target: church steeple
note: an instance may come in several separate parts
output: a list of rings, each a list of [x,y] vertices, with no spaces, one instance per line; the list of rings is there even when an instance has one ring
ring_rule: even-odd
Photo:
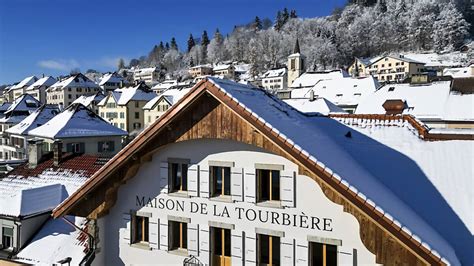
[[[296,40],[293,53],[300,53],[300,50],[299,41],[297,37]]]

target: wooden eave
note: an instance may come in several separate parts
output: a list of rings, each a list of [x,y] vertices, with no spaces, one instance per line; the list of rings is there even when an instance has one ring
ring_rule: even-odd
[[[63,216],[69,213],[78,202],[87,198],[93,190],[113,174],[115,170],[124,165],[129,161],[134,161],[141,160],[138,155],[141,149],[153,139],[153,136],[164,130],[168,130],[167,126],[177,114],[183,111],[205,93],[209,94],[226,107],[232,111],[239,117],[249,124],[258,132],[283,151],[287,158],[300,164],[306,170],[320,178],[326,184],[339,194],[351,204],[369,217],[373,221],[397,239],[406,247],[429,264],[436,265],[445,265],[441,260],[441,258],[436,256],[427,249],[422,247],[421,243],[405,232],[397,225],[387,218],[372,205],[365,200],[359,197],[339,180],[330,173],[309,158],[309,155],[303,153],[261,121],[259,120],[241,105],[224,92],[217,87],[211,82],[205,79],[199,82],[193,89],[174,105],[154,123],[143,131],[139,136],[123,149],[111,160],[98,171],[78,190],[54,210],[52,216],[56,218]],[[412,122],[418,123],[412,117]],[[415,127],[418,131],[423,129]],[[410,120],[410,117],[405,118]]]

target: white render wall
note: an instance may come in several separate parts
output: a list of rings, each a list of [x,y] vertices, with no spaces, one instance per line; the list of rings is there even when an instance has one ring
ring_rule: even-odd
[[[285,235],[281,239],[281,265],[308,265],[308,236],[342,240],[342,245],[338,247],[338,265],[352,265],[355,259],[358,265],[375,265],[375,256],[365,248],[359,237],[359,224],[353,216],[343,211],[343,207],[333,203],[327,199],[316,182],[307,176],[297,175],[297,166],[283,157],[271,154],[256,147],[237,142],[221,140],[194,140],[169,145],[160,149],[154,154],[152,162],[146,163],[140,168],[136,176],[120,187],[116,204],[105,217],[98,219],[99,233],[99,250],[93,265],[165,264],[170,265],[181,265],[186,257],[167,253],[167,230],[168,216],[191,218],[188,227],[188,253],[197,256],[201,262],[209,264],[209,222],[217,222],[233,225],[231,241],[232,265],[242,265],[245,259],[245,265],[255,265],[256,251],[256,230],[271,230]],[[200,185],[198,192],[189,192],[199,197],[178,197],[167,194],[165,189],[159,190],[162,186],[160,165],[166,165],[168,158],[191,159],[191,168],[200,168],[200,173],[195,181]],[[249,196],[255,195],[255,163],[284,165],[284,169],[281,173],[281,198],[292,198],[292,191],[296,191],[295,199],[283,204],[297,207],[264,207],[254,203],[254,199]],[[207,185],[204,181],[209,160],[234,162],[236,166],[232,170],[232,194],[241,194],[234,197],[235,202],[224,202],[206,198]],[[151,215],[150,220],[149,240],[151,249],[146,250],[130,245],[130,211],[137,211]],[[264,224],[258,219],[252,220],[254,211],[264,214],[268,211],[278,213],[278,217],[283,217],[283,213],[290,215],[290,225],[282,225],[282,220],[270,219]],[[234,180],[239,169],[244,182],[242,191]],[[188,191],[197,186],[192,183],[194,174],[188,174]],[[290,176],[293,172],[297,176],[294,182],[283,181],[283,176]],[[319,226],[314,226],[312,221],[316,221],[320,219]],[[142,197],[149,203],[142,207]],[[184,206],[184,211],[176,207],[178,203]],[[292,222],[295,216],[297,220],[296,225]],[[352,254],[357,250],[357,255]]]

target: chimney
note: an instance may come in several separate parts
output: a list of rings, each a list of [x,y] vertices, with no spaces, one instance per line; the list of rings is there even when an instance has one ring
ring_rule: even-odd
[[[120,80],[120,86],[119,84],[120,88],[122,88],[124,87],[124,81],[122,80]]]
[[[54,166],[59,166],[60,163],[62,159],[62,149],[63,145],[62,141],[56,140],[53,144],[54,162]]]
[[[28,166],[31,170],[32,169],[36,168],[42,157],[42,154],[43,140],[39,139],[30,139],[32,140],[28,140]]]
[[[316,100],[315,99],[314,91],[312,90],[310,90],[310,96],[309,100],[312,101]]]

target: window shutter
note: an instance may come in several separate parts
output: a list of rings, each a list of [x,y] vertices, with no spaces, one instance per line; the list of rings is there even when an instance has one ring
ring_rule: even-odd
[[[80,144],[79,142],[79,152],[81,153],[85,153],[85,143],[81,142]]]
[[[162,250],[167,251],[168,249],[168,225],[166,220],[161,220],[160,218],[159,229],[159,248]]]
[[[99,141],[98,144],[98,152],[102,152],[103,150],[103,143],[105,142]]]
[[[232,167],[231,170],[231,191],[232,199],[235,201],[243,201],[243,169],[241,168],[236,168]]]
[[[302,241],[298,242],[297,240],[296,245],[296,265],[307,266],[308,264],[308,242],[304,241],[305,242]]]
[[[132,229],[131,231],[133,220],[133,215],[130,213],[124,213],[122,218],[124,222],[126,225],[125,229],[121,238],[121,240],[125,243],[129,245],[131,245],[132,241]]]
[[[256,177],[255,170],[253,169],[245,169],[244,183],[245,187],[245,201],[248,202],[252,203],[256,203],[256,189],[257,191],[256,184]]]
[[[158,236],[159,228],[159,221],[156,219],[149,218],[149,231],[148,229],[149,234],[149,243],[151,248],[154,249],[159,249],[158,242],[159,244],[159,234]]]
[[[197,197],[198,195],[198,185],[199,177],[198,172],[199,174],[199,168],[197,164],[192,164],[188,166],[188,174],[187,179],[188,184],[187,185],[188,191],[188,195],[192,197]]]
[[[168,184],[169,180],[168,173],[168,162],[161,162],[160,165],[160,193],[168,194]]]
[[[243,247],[243,232],[239,232],[234,230],[231,230],[231,265],[236,266],[243,265],[243,255],[242,251]]]
[[[201,224],[199,230],[199,259],[204,265],[209,265],[210,263],[210,233],[209,226],[206,224]]]
[[[210,180],[209,176],[210,176],[208,167],[207,169],[200,167],[199,172],[200,170],[200,176],[199,174],[200,180],[200,185],[199,185],[201,197],[205,198],[209,198],[210,196],[209,190],[210,186]]]
[[[247,232],[245,238],[245,264],[254,265],[257,263],[257,234],[253,232]]]
[[[295,172],[293,171],[281,171],[280,174],[280,194],[281,202],[282,206],[289,207],[296,207],[296,198],[295,200],[296,192],[295,194],[296,187],[296,183]]]
[[[191,255],[198,256],[198,249],[199,251],[198,245],[199,247],[198,243],[199,235],[198,237],[199,231],[199,226],[196,224],[192,224],[188,223],[187,226],[187,231],[188,229],[187,236],[187,243],[188,253]]]
[[[70,152],[68,153],[72,152],[72,143],[68,143],[67,145],[66,143],[66,152]]]
[[[281,247],[280,245],[281,251],[281,255],[280,262],[281,260],[281,265],[293,265],[294,263],[294,243],[293,239],[283,237],[282,239],[281,237]]]

